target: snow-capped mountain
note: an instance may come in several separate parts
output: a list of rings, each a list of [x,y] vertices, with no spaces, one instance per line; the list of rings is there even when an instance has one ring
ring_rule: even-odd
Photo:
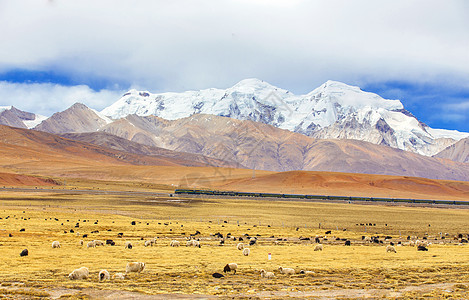
[[[30,129],[34,127],[40,123],[48,117],[40,115],[19,110],[13,106],[0,106],[0,124],[14,127]]]
[[[469,133],[461,133],[456,131],[434,130],[421,122],[405,109],[399,100],[387,100],[375,94],[363,91],[359,88],[330,80],[306,95],[295,95],[289,91],[276,87],[257,79],[246,79],[227,89],[210,89],[177,93],[166,93],[154,94],[147,91],[131,90],[116,102],[102,111],[103,115],[116,119],[132,114],[143,116],[153,115],[170,120],[180,119],[199,113],[229,117],[241,120],[250,120],[260,122],[318,138],[357,139],[426,155],[433,155],[462,138],[469,136]]]

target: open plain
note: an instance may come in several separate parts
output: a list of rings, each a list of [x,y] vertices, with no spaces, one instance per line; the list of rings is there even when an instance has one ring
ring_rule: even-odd
[[[446,298],[469,298],[469,252],[467,243],[461,243],[460,233],[467,240],[469,209],[458,208],[416,207],[335,203],[178,197],[171,194],[170,186],[158,185],[140,185],[130,182],[105,182],[67,179],[67,186],[51,186],[61,192],[47,192],[51,188],[49,180],[41,187],[18,191],[10,188],[0,189],[0,248],[4,258],[0,264],[1,296],[13,298],[157,298],[209,298],[213,297],[262,298],[306,297],[323,299],[336,298]],[[98,281],[98,271],[106,268],[110,273],[125,272],[126,263],[134,261],[146,262],[146,269],[141,273],[131,273],[123,280]],[[75,269],[84,266],[90,269],[90,277],[84,280],[70,280],[67,275]],[[244,244],[249,245],[249,237],[257,237],[257,243],[250,247],[250,256],[244,256],[236,247],[241,236]],[[417,247],[408,245],[408,235],[412,241],[425,239],[430,244],[427,251],[417,251]],[[92,192],[106,188],[121,192],[131,189],[142,193],[128,194],[97,194]],[[89,248],[85,245],[90,241],[112,239],[116,244]],[[239,264],[236,274],[223,273],[223,266],[232,262]],[[185,246],[190,234],[200,240],[201,248]],[[294,268],[297,274],[283,275],[278,272],[278,266]],[[273,279],[260,278],[260,269],[276,273]],[[382,243],[372,243],[362,240],[362,236],[378,236]],[[324,251],[314,251],[316,235],[320,238]],[[155,246],[144,247],[144,241],[156,237]],[[397,253],[388,253],[385,249],[393,241]],[[171,240],[179,240],[182,247],[169,247]],[[62,248],[53,249],[50,244],[57,239]],[[218,279],[211,277],[214,272],[222,273],[226,277]],[[20,252],[27,247],[29,256],[20,257]],[[124,249],[125,242],[132,242],[133,249]],[[86,191],[86,187],[91,192],[78,194],[71,191]],[[344,240],[350,240],[351,246],[344,246]],[[314,272],[309,274],[299,274],[300,270]]]

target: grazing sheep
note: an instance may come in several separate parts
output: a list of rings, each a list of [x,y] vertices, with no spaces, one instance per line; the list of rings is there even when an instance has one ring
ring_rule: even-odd
[[[417,247],[418,252],[419,251],[428,251],[428,248],[424,247],[426,246],[420,245]]]
[[[244,256],[249,256],[250,252],[250,249],[248,248],[244,248],[242,253],[243,253]]]
[[[123,273],[115,273],[112,277],[113,280],[124,280],[125,278],[125,274]]]
[[[125,245],[125,249],[132,249],[133,247],[131,243],[132,242],[126,242]]]
[[[316,246],[315,244],[314,251],[323,251],[323,245],[321,244],[317,244]]]
[[[59,242],[60,241],[53,241],[52,244],[52,248],[60,248],[61,246]]]
[[[28,253],[28,249],[25,249],[21,251],[20,255],[21,257],[26,256],[28,256],[29,252]]]
[[[145,263],[143,262],[131,262],[127,264],[126,269],[126,273],[135,272],[139,273],[143,271],[145,268]]]
[[[193,240],[192,243],[193,246],[196,247],[201,248],[200,242],[196,240]]]
[[[394,246],[390,245],[387,245],[386,248],[386,252],[392,252],[397,253],[396,248],[395,250]]]
[[[315,272],[313,271],[308,271],[300,270],[299,274],[309,275],[310,276],[314,276],[315,274]]]
[[[295,274],[295,270],[292,268],[284,268],[280,266],[279,268],[279,272],[282,274],[291,275],[291,274]]]
[[[225,266],[223,271],[226,273],[227,272],[234,271],[234,274],[236,274],[236,272],[238,265],[235,263],[230,263]]]
[[[105,245],[104,241],[100,240],[94,240],[96,246],[104,246]]]
[[[219,273],[216,273],[216,272],[212,274],[212,277],[216,278],[220,278],[224,277],[224,275]]]
[[[178,247],[180,246],[180,242],[176,240],[172,240],[170,243],[170,246],[173,247]]]
[[[95,241],[89,241],[87,244],[87,248],[92,248],[96,247],[96,245]]]
[[[272,272],[266,272],[263,268],[260,272],[261,278],[266,278],[270,279],[275,277],[274,273]]]
[[[197,242],[194,240],[188,240],[186,243],[186,247],[189,247],[194,245],[194,242]]]
[[[110,275],[108,271],[106,270],[101,270],[99,273],[98,277],[100,282],[102,281],[109,280],[110,280]]]
[[[244,248],[244,244],[242,243],[238,243],[237,246],[238,251],[239,250],[243,250]]]
[[[88,268],[84,267],[83,267],[74,270],[68,275],[71,280],[81,279],[85,279],[89,276],[89,272]]]
[[[416,239],[415,244],[418,248],[420,246],[427,247],[428,245],[427,241],[423,241],[417,240]]]
[[[249,244],[251,246],[255,244],[256,244],[257,240],[258,239],[254,237],[250,239]]]
[[[151,240],[147,240],[146,242],[145,240],[144,246],[146,247],[153,246],[153,242],[152,244]]]

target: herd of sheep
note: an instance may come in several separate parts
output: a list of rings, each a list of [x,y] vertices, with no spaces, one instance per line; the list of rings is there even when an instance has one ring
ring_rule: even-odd
[[[426,237],[420,240],[415,237],[408,237],[394,244],[392,237],[388,236],[362,236],[361,242],[355,241],[361,244],[382,244],[386,246],[385,249],[386,253],[397,253],[396,246],[415,246],[418,251],[427,251],[432,242]],[[259,235],[252,237],[247,234],[237,238],[228,233],[225,237],[220,232],[212,235],[217,239],[220,246],[225,245],[225,240],[240,241],[236,244],[236,249],[241,251],[242,255],[247,256],[251,255],[251,247],[257,244]],[[341,239],[331,235],[331,231],[327,231],[324,235],[308,238],[299,237],[298,241],[309,241],[313,242],[313,251],[323,251],[324,247],[323,243],[330,244],[342,243],[346,246],[351,246],[351,241],[347,239]],[[112,277],[108,270],[100,270],[98,274],[98,281],[115,280],[121,280],[125,279],[127,274],[132,272],[141,273],[145,268],[145,262],[129,262],[126,266],[125,273],[117,272]],[[90,241],[79,240],[79,245],[89,248],[101,247],[107,245],[115,246],[117,244],[111,239],[103,240],[94,239]],[[90,273],[88,267],[82,267],[72,271],[68,276],[71,280],[84,279],[88,279]],[[186,239],[186,247],[202,248],[201,239],[195,237],[201,233],[198,231]],[[298,274],[307,274],[311,275],[315,272],[301,270],[298,272],[292,268],[280,266],[277,270],[279,274],[287,275]],[[232,272],[236,274],[238,267],[237,263],[227,263],[223,269],[223,273]],[[156,245],[158,237],[143,240],[143,247],[152,247]],[[260,278],[270,279],[275,277],[275,273],[261,269],[260,272]],[[271,236],[270,241],[277,245],[288,240],[283,238],[275,238]],[[174,239],[169,242],[169,247],[181,247],[181,241]],[[457,240],[461,243],[467,243],[467,238],[459,233]],[[53,241],[51,245],[53,249],[61,248],[61,243],[58,241]],[[126,241],[123,246],[127,249],[132,249],[134,246],[132,242]],[[225,276],[220,273],[214,273],[211,275],[217,279]],[[20,255],[23,256],[28,256],[28,250],[24,249]],[[76,236],[88,237],[88,234],[81,235],[76,231]],[[117,237],[122,238],[124,233],[119,233]],[[440,234],[440,239],[444,239],[444,235]],[[136,223],[132,221],[132,226]]]
[[[119,272],[114,274],[112,277],[108,270],[100,270],[98,274],[98,281],[115,280],[121,280],[125,279],[127,274],[132,272],[141,273],[145,268],[145,262],[128,262],[124,273]],[[389,242],[385,248],[386,252],[397,253],[394,243],[388,241],[392,238],[390,237],[380,241],[378,237],[362,236],[362,242],[367,243],[378,243]],[[257,244],[257,237],[248,237],[249,245],[242,242],[236,243],[236,249],[240,251],[245,256],[249,256],[251,251],[247,246],[251,246]],[[410,246],[416,246],[419,251],[428,251],[428,247],[431,243],[425,240],[412,239],[408,236],[408,242],[405,242],[404,245]],[[72,271],[68,276],[72,280],[83,279],[87,279],[90,273],[88,267],[82,267]],[[93,240],[87,242],[86,247],[91,248],[107,245],[116,245],[113,240]],[[327,240],[326,236],[317,236],[313,239],[317,242],[313,245],[313,251],[323,251],[324,247],[320,239]],[[186,242],[186,247],[194,247],[201,248],[200,240],[194,238],[192,235]],[[232,272],[236,274],[238,267],[237,263],[227,263],[223,269],[223,273]],[[296,269],[280,266],[278,269],[279,274],[290,275],[297,274]],[[259,277],[269,279],[275,278],[274,272],[270,272],[262,269]],[[156,237],[144,241],[143,245],[146,247],[154,247],[158,241]],[[169,247],[180,247],[181,242],[175,239],[170,241]],[[60,241],[52,241],[52,248],[61,248]],[[299,270],[299,274],[313,275],[314,271],[309,271]],[[220,238],[220,245],[224,244],[225,238],[219,233],[214,235]],[[126,249],[132,249],[132,243],[127,241],[124,245]],[[225,276],[216,272],[211,275],[217,279]],[[346,240],[344,245],[350,246],[350,241]],[[226,236],[236,241],[236,237]],[[80,245],[84,245],[84,241],[80,239]],[[398,247],[404,244],[399,242]],[[240,236],[239,241],[244,240]]]
[[[129,262],[126,267],[126,273],[116,273],[111,277],[115,280],[124,280],[127,273],[135,272],[140,273],[145,269],[145,262]],[[72,271],[68,276],[72,280],[83,279],[87,279],[89,276],[89,269],[86,267],[82,267]],[[106,270],[101,270],[98,275],[98,279],[100,282],[112,279],[111,278],[110,273]]]

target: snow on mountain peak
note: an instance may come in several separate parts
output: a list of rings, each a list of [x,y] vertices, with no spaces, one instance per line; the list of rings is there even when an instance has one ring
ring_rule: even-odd
[[[242,80],[228,89],[209,89],[176,93],[171,92],[156,94],[145,91],[131,90],[112,105],[104,109],[101,113],[114,119],[125,117],[130,114],[136,114],[141,116],[154,115],[165,119],[172,120],[188,117],[195,114],[208,114],[228,117],[236,119],[260,122],[284,129],[321,138],[347,138],[363,140],[429,155],[434,154],[438,149],[432,146],[432,142],[435,138],[416,118],[406,111],[400,100],[387,100],[376,94],[363,91],[358,86],[351,86],[341,82],[329,80],[306,95],[296,95],[286,90],[274,86],[262,80],[252,78]],[[437,137],[445,137],[444,131]],[[456,134],[451,134],[450,139]]]
[[[0,113],[6,110],[8,110],[12,109],[12,106],[0,106]]]
[[[277,89],[276,87],[272,85],[265,81],[255,78],[248,78],[250,79],[245,79],[240,81],[230,88],[236,90],[241,89],[251,90],[272,89]]]
[[[358,87],[349,85],[336,81],[329,80],[319,87],[308,94],[308,96],[319,98],[324,97],[329,99],[327,100],[343,106],[349,106],[358,109],[369,106],[375,109],[382,108],[389,110],[399,110],[404,108],[402,104],[399,100],[390,100],[384,99],[378,95],[373,93],[363,91]]]

